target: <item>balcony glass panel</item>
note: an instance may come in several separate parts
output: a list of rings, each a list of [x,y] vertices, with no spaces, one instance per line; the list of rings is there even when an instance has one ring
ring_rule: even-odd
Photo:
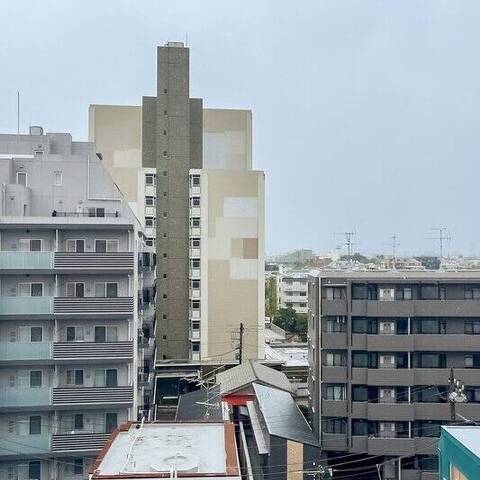
[[[4,388],[0,389],[0,407],[8,407],[12,406],[16,407],[31,406],[36,406],[51,405],[51,389],[47,387],[42,387],[40,388]]]
[[[0,254],[0,269],[48,269],[52,268],[53,260],[53,253],[49,252],[9,251],[2,251]]]
[[[0,342],[0,360],[4,361],[13,360],[46,360],[51,358],[51,343],[45,342]]]
[[[0,315],[11,315],[34,314],[50,314],[53,312],[52,307],[52,297],[47,297],[2,297],[0,304]]]
[[[9,456],[17,454],[22,455],[29,455],[44,454],[50,452],[50,436],[47,434],[29,435],[2,434],[0,440],[0,456]]]

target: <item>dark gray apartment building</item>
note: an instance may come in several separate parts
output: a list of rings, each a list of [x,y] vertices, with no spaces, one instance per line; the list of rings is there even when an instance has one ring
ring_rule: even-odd
[[[468,402],[456,405],[456,422],[480,421],[480,272],[342,272],[326,273],[309,278],[309,362],[311,368],[309,378],[310,404],[313,427],[320,439],[321,447],[331,466],[353,470],[341,474],[357,473],[361,479],[406,480],[432,480],[437,478],[436,463],[437,440],[441,425],[452,422],[448,399],[450,368],[454,368],[454,377],[464,383]],[[335,461],[339,455],[348,457]]]
[[[157,95],[153,97],[143,97],[142,118],[142,162],[143,168],[156,168],[156,250],[160,273],[157,279],[157,290],[156,317],[159,324],[157,341],[160,355],[159,360],[174,359],[189,359],[189,261],[189,169],[202,167],[202,99],[189,98],[189,49],[179,42],[170,42],[157,49]]]

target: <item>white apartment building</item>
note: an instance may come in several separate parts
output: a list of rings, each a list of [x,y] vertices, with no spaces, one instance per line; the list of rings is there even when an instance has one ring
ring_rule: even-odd
[[[88,478],[89,464],[102,447],[110,432],[123,422],[150,415],[148,410],[153,384],[153,364],[155,352],[154,283],[155,256],[144,248],[144,235],[140,225],[89,142],[73,142],[69,134],[44,134],[40,127],[31,127],[31,135],[0,135],[0,480],[77,480]]]
[[[277,277],[277,296],[278,308],[286,308],[291,307],[298,313],[308,313],[308,273],[300,272],[289,272],[280,274]]]

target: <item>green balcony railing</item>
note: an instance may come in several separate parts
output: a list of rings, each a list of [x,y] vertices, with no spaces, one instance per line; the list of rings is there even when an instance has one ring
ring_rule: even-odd
[[[0,342],[0,361],[9,361],[32,360],[48,360],[52,358],[52,344],[48,342]]]
[[[0,457],[4,456],[25,455],[37,455],[49,453],[51,449],[50,444],[50,435],[46,433],[34,435],[28,435],[2,434],[0,437]],[[28,429],[28,425],[19,427]]]
[[[52,389],[48,387],[32,388],[25,387],[23,388],[12,388],[6,387],[1,389],[0,390],[0,408],[5,407],[34,407],[47,406],[52,404]]]
[[[34,314],[47,315],[53,313],[53,297],[13,297],[3,296],[0,300],[0,315],[36,315]]]
[[[38,252],[20,251],[22,252],[14,251],[0,251],[0,269],[17,269],[21,270],[40,269],[49,269],[53,267],[53,252]]]

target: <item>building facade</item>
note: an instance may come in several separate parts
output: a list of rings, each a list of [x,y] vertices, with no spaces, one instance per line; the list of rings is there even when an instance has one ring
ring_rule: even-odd
[[[144,249],[144,238],[139,224],[105,169],[91,143],[73,142],[69,134],[44,134],[40,127],[31,127],[31,135],[0,135],[0,430],[0,479],[87,479],[89,463],[102,447],[110,432],[125,421],[147,416],[153,384],[154,328],[154,255]]]
[[[309,377],[310,404],[313,426],[321,440],[322,449],[333,463],[340,451],[373,458],[371,471],[365,470],[365,478],[379,478],[375,464],[381,464],[383,479],[398,479],[400,468],[404,479],[437,479],[437,443],[441,425],[451,422],[448,394],[450,371],[453,367],[455,377],[465,384],[468,402],[456,406],[460,422],[464,418],[480,421],[480,330],[480,275],[476,272],[359,272],[326,273],[309,279],[309,362],[311,369]]]
[[[298,313],[302,313],[306,314],[308,311],[308,274],[303,272],[288,272],[277,276],[277,294],[278,308],[293,308]]]
[[[263,359],[264,289],[263,281],[264,235],[264,172],[252,171],[252,113],[248,110],[203,108],[202,100],[189,97],[189,49],[177,42],[170,42],[157,50],[157,95],[143,98],[143,106],[126,106],[90,105],[89,137],[103,157],[107,168],[121,189],[125,188],[128,203],[142,216],[148,243],[156,248],[158,261],[157,284],[157,320],[158,364],[184,363],[208,358],[226,353],[226,358],[235,358],[236,335],[241,321],[246,327],[245,356]],[[192,178],[198,178],[205,186],[200,189],[200,185],[192,185]],[[222,212],[224,200],[230,207],[230,214]],[[208,228],[196,226],[202,220]],[[214,271],[223,273],[215,280]],[[221,199],[211,192],[218,191]],[[214,244],[222,247],[217,251]]]

